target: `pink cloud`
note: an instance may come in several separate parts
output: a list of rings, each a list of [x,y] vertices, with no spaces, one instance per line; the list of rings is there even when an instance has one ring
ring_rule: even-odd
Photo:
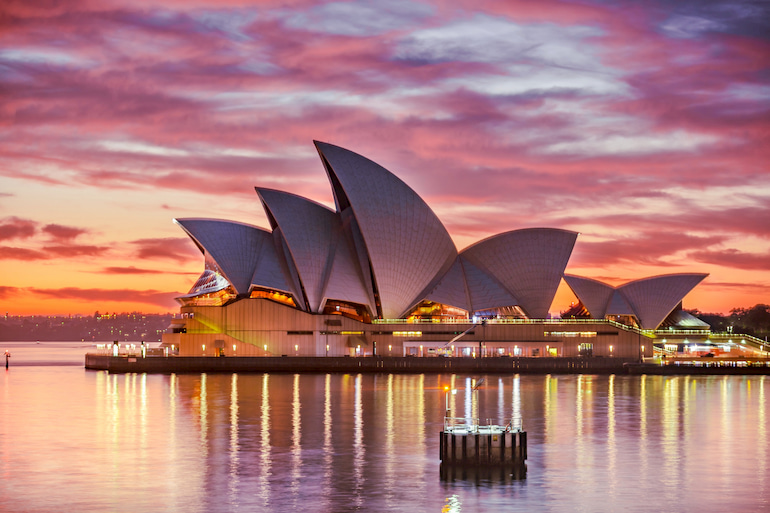
[[[145,239],[137,240],[132,242],[137,248],[137,257],[141,259],[170,259],[179,262],[186,262],[201,257],[200,252],[190,240],[185,238],[158,238],[154,239]]]
[[[51,256],[43,252],[37,250],[14,247],[0,246],[0,260],[6,259],[7,260],[26,260],[30,261],[39,260],[46,260],[51,258]]]
[[[145,269],[137,268],[133,266],[125,267],[109,266],[111,267],[106,267],[101,271],[107,274],[129,275],[148,274],[159,274],[163,273],[163,271],[151,269]]]
[[[9,217],[4,219],[0,220],[0,241],[15,239],[23,239],[31,237],[36,234],[37,224],[35,221],[13,217]]]
[[[110,249],[103,246],[86,245],[64,244],[60,244],[55,246],[47,246],[43,247],[43,251],[49,253],[52,257],[69,258],[84,256],[98,256],[102,255]]]
[[[64,226],[56,224],[49,224],[42,228],[43,232],[49,235],[55,240],[68,241],[88,232],[86,229]]]
[[[749,270],[766,271],[770,268],[770,253],[761,254],[749,253],[730,248],[732,249],[698,251],[690,253],[689,257],[696,261],[706,263],[720,265],[725,267]]]
[[[654,265],[667,268],[673,264],[665,262],[663,258],[684,250],[706,248],[719,243],[723,238],[719,236],[700,237],[684,234],[662,233],[650,232],[640,233],[632,237],[598,242],[582,241],[578,239],[569,265],[579,267],[589,266],[602,267],[619,262],[631,262],[643,265]]]
[[[83,289],[75,287],[63,287],[65,288],[50,289],[30,288],[29,292],[42,298],[57,298],[65,300],[77,300],[89,302],[108,301],[113,302],[142,303],[172,308],[175,304],[174,297],[178,296],[178,293],[153,290],[111,289],[101,289],[95,288],[87,289]]]

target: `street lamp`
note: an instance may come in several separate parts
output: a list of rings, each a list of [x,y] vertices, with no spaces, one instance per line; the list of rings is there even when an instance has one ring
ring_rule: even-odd
[[[451,410],[450,411],[449,404],[449,397],[450,389],[449,385],[444,387],[445,395],[445,404],[446,416],[448,417]],[[451,393],[452,395],[456,395],[457,393],[457,389],[451,389]]]

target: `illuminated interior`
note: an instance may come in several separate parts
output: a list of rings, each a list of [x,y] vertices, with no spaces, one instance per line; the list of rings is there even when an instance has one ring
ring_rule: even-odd
[[[224,276],[215,270],[211,269],[207,267],[193,285],[188,293],[185,297],[194,296],[205,294],[209,294],[226,288],[231,285]]]
[[[221,306],[238,297],[233,287],[228,285],[226,288],[219,290],[196,295],[188,295],[176,299],[184,306]]]
[[[639,324],[635,316],[631,315],[607,315],[606,318],[613,321],[629,326],[637,328],[640,328]]]
[[[221,306],[237,297],[236,291],[225,277],[215,270],[207,267],[186,295],[176,298],[179,303],[183,306]]]
[[[581,319],[586,318],[590,318],[592,317],[590,313],[581,301],[576,302],[578,303],[572,303],[569,308],[565,311],[561,313],[561,319],[577,318]]]
[[[362,305],[355,303],[336,300],[327,300],[322,314],[329,315],[339,315],[353,319],[362,322],[371,323],[371,317],[366,307]]]
[[[528,319],[528,317],[524,311],[517,305],[511,306],[476,311],[474,316],[483,319]]]
[[[253,299],[258,298],[267,299],[277,303],[297,308],[296,304],[292,296],[279,291],[269,289],[253,288],[249,297]]]
[[[440,303],[427,300],[424,300],[419,303],[408,313],[406,317],[408,321],[431,320],[438,322],[449,319],[468,319],[468,312],[462,309]]]

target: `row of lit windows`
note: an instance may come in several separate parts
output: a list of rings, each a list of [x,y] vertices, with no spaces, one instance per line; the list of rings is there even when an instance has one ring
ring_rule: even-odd
[[[544,336],[559,337],[569,338],[578,337],[596,337],[598,332],[592,331],[573,332],[569,331],[560,331],[558,332],[544,332]]]
[[[250,293],[250,298],[262,298],[277,302],[278,303],[287,305],[293,307],[297,307],[292,296],[273,290],[255,289]]]

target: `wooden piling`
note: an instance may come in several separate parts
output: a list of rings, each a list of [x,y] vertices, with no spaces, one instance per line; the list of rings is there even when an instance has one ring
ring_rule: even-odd
[[[439,452],[442,465],[452,465],[483,467],[492,466],[502,466],[506,467],[523,465],[527,457],[527,443],[526,432],[518,430],[510,431],[502,429],[485,429],[473,432],[463,431],[441,431]]]

